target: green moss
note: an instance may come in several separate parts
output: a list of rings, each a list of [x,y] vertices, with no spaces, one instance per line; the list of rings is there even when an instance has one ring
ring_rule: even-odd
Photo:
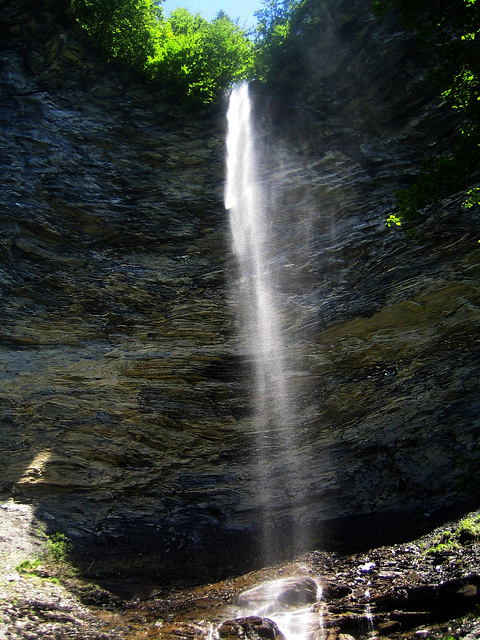
[[[480,536],[480,516],[477,516],[472,517],[468,517],[460,521],[458,528],[455,533],[456,536],[460,542],[465,542],[477,540]]]
[[[480,515],[474,515],[462,519],[455,528],[444,531],[438,535],[433,545],[426,550],[425,554],[438,555],[442,555],[467,543],[475,541],[480,538]]]
[[[460,546],[453,531],[447,530],[442,533],[440,539],[438,539],[437,543],[428,549],[427,549],[426,553],[432,555],[441,555],[446,554],[450,551]]]
[[[15,567],[15,569],[18,573],[26,575],[37,575],[37,571],[41,563],[41,559],[38,558],[33,560],[25,560]]]
[[[449,542],[445,543],[440,543],[432,547],[427,550],[427,554],[434,555],[441,555],[450,551],[455,548],[459,547],[458,543],[454,542]]]
[[[46,548],[43,555],[37,558],[25,560],[16,567],[17,572],[25,575],[34,576],[52,581],[59,582],[59,577],[64,576],[70,577],[76,573],[70,562],[70,556],[72,552],[72,544],[68,537],[62,533],[55,533],[47,538]]]

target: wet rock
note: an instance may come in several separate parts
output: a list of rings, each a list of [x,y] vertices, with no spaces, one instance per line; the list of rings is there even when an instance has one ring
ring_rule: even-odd
[[[316,582],[312,579],[307,577],[291,578],[271,582],[267,582],[253,589],[247,591],[239,595],[237,600],[240,605],[258,609],[262,608],[273,611],[280,607],[295,607],[301,605],[312,604],[317,601],[317,595],[318,587]]]
[[[389,635],[389,634],[400,630],[401,625],[398,621],[390,620],[386,620],[388,621],[380,622],[377,626],[377,630],[380,635]]]
[[[478,586],[476,585],[471,584],[467,584],[463,586],[457,591],[458,595],[470,598],[476,597],[478,594]]]
[[[335,582],[322,586],[322,599],[326,601],[340,599],[352,593],[352,589],[350,586],[342,584],[336,584]]]
[[[480,636],[480,624],[476,623],[473,629],[471,629],[467,635],[463,636],[463,640],[477,640]]]
[[[376,566],[374,562],[367,562],[359,567],[358,569],[360,573],[368,573],[372,571],[372,570],[376,568]]]
[[[317,601],[317,593],[318,589],[317,584],[313,579],[306,577],[305,578],[297,579],[293,578],[284,582],[282,589],[277,598],[277,602],[282,606],[286,606],[288,607],[301,605],[312,604]]]
[[[284,635],[279,629],[276,623],[269,619],[256,616],[251,616],[232,620],[228,620],[222,623],[218,629],[218,633],[221,639],[228,640],[242,639],[249,640],[286,640]]]

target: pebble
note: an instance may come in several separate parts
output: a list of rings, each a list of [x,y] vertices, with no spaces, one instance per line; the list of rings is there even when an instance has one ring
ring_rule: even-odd
[[[19,580],[20,578],[21,577],[17,574],[19,573],[11,573],[7,575],[6,574],[5,579],[10,582],[15,582]]]

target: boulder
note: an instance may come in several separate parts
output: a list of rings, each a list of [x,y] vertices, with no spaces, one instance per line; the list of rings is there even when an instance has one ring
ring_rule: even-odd
[[[294,606],[312,604],[317,601],[317,593],[318,589],[317,584],[312,578],[305,577],[303,578],[293,578],[285,581],[282,590],[277,598],[277,602],[281,605],[290,607]]]
[[[249,616],[247,617],[224,621],[218,630],[219,637],[223,640],[233,640],[237,639],[254,640],[286,640],[285,636],[280,630],[275,622],[267,618],[256,616]]]
[[[287,579],[269,582],[264,583],[239,595],[237,602],[242,605],[254,609],[268,611],[311,604],[317,602],[317,584],[312,578],[306,577],[293,577]]]

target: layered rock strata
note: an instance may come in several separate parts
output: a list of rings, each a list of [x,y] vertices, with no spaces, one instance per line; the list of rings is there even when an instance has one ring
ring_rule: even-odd
[[[2,490],[20,501],[31,501],[50,531],[62,530],[78,542],[117,554],[158,551],[158,571],[187,561],[193,579],[210,565],[209,549],[227,572],[255,559],[254,537],[262,502],[255,484],[253,423],[249,376],[253,357],[239,341],[235,317],[235,273],[223,200],[225,123],[222,109],[191,114],[165,101],[114,68],[103,66],[77,29],[65,30],[39,4],[10,0],[2,2],[1,104],[2,190],[1,197],[1,446]],[[393,205],[393,192],[416,169],[425,149],[441,150],[456,128],[447,111],[433,99],[424,79],[423,61],[411,49],[413,42],[370,16],[367,2],[358,2],[330,17],[300,89],[288,97],[253,88],[262,179],[268,192],[276,241],[276,279],[283,301],[287,360],[296,416],[294,458],[298,476],[286,480],[287,493],[275,496],[279,531],[300,517],[314,545],[328,521],[381,512],[416,514],[452,506],[475,496],[479,427],[478,356],[479,292],[477,214],[461,209],[462,194],[440,204],[417,228],[422,244],[385,229],[384,222]]]

